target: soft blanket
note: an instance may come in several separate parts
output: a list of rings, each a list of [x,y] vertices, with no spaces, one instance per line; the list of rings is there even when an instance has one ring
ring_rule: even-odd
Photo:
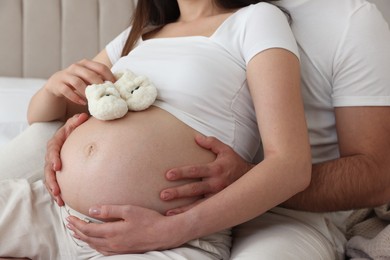
[[[346,247],[346,255],[354,260],[361,259],[390,260],[390,203],[377,208],[356,210],[349,218],[347,224],[347,238],[349,238]]]

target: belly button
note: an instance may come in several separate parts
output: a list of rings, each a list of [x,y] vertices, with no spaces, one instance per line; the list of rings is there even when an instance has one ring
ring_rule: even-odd
[[[85,149],[85,155],[88,157],[92,156],[95,153],[96,149],[97,148],[95,143],[91,143],[87,145]]]

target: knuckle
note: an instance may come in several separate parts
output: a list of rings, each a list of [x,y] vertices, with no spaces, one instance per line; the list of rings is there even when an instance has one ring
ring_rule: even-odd
[[[198,168],[195,166],[191,166],[190,168],[189,166],[188,173],[188,177],[196,177],[198,172]]]
[[[167,188],[166,193],[170,195],[169,196],[170,199],[177,198],[179,197],[180,193],[176,188],[170,188],[172,189],[168,189]]]
[[[80,62],[75,63],[71,64],[68,66],[68,70],[70,71],[73,71],[78,67]]]
[[[106,67],[105,65],[101,63],[97,63],[96,66],[96,68],[97,72],[102,73],[104,73],[106,70],[105,71]]]
[[[78,77],[74,77],[72,80],[72,82],[69,82],[72,84],[70,85],[74,87],[72,88],[78,89],[82,88],[84,85],[84,81]]]
[[[210,167],[211,169],[211,174],[215,176],[222,176],[224,171],[224,168],[222,164],[216,164]]]
[[[55,151],[55,147],[56,147],[54,143],[52,143],[48,145],[47,148],[46,154],[45,157],[46,157],[48,162],[50,162],[52,158],[52,156]]]
[[[101,210],[100,215],[102,218],[106,218],[110,215],[111,209],[109,206],[101,206]]]
[[[196,184],[194,184],[190,186],[190,195],[195,196],[200,194],[201,190],[200,185]]]
[[[65,93],[67,93],[69,88],[68,86],[64,84],[60,84],[58,87],[58,91],[63,95],[65,95]]]
[[[67,125],[66,130],[66,136],[68,136],[74,131],[75,127],[76,129],[75,122],[71,122],[69,123],[71,124]]]
[[[83,234],[88,237],[90,234],[91,233],[87,226],[88,225],[82,225],[78,227],[79,231]],[[85,238],[85,239],[87,243],[88,238]]]
[[[113,238],[115,236],[115,232],[112,230],[110,229],[106,231],[105,237],[108,238]]]

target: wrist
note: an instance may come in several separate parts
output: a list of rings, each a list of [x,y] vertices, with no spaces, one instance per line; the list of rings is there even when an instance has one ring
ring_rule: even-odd
[[[169,235],[169,239],[175,244],[169,246],[174,246],[176,247],[184,244],[193,239],[200,237],[198,233],[199,231],[196,219],[195,220],[194,214],[187,214],[187,212],[171,216],[167,216],[164,224],[165,226],[163,230],[165,230],[165,234]]]

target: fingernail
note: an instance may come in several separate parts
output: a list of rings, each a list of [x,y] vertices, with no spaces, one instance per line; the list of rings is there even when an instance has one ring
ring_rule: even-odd
[[[176,210],[170,210],[168,211],[167,211],[166,215],[169,216],[173,216],[178,214],[181,213]]]
[[[163,192],[161,196],[162,199],[164,200],[168,200],[172,198],[172,195],[168,192]]]
[[[170,171],[170,172],[167,173],[167,178],[171,180],[175,179],[176,177],[176,176],[175,172]]]
[[[86,105],[87,103],[85,100],[81,99],[77,101],[79,102],[78,103],[81,105]]]
[[[101,214],[101,210],[98,208],[90,208],[89,210],[89,214],[92,215],[100,215]]]

